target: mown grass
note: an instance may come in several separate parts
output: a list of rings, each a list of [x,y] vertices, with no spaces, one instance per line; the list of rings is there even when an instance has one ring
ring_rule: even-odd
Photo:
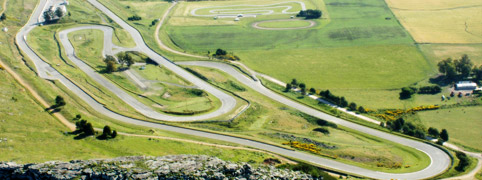
[[[311,23],[308,21],[274,21],[272,22],[267,22],[259,23],[258,25],[259,27],[272,28],[289,28],[304,27],[309,26]]]
[[[257,93],[248,87],[244,87],[246,91],[232,90],[237,94],[247,99],[251,102],[251,107],[239,117],[235,119],[230,123],[220,123],[216,122],[206,123],[191,123],[186,125],[193,127],[237,134],[267,141],[278,144],[288,141],[268,135],[276,133],[292,134],[299,137],[303,137],[313,139],[331,145],[339,147],[333,150],[327,149],[321,151],[326,154],[339,156],[338,160],[347,163],[356,165],[362,167],[387,172],[393,172],[397,173],[417,171],[427,166],[430,161],[426,155],[418,151],[373,137],[342,127],[335,129],[329,127],[330,135],[325,135],[311,130],[315,128],[319,127],[301,116],[298,111],[291,109],[269,99]],[[224,73],[214,69],[192,66],[190,68],[202,74],[208,78],[210,82],[225,88],[232,89],[231,82],[241,85],[235,79]],[[404,166],[409,165],[412,167],[399,169],[381,168],[377,167],[378,162],[387,165],[391,163],[401,162]]]
[[[433,111],[419,112],[418,115],[422,123],[427,127],[434,127],[440,130],[445,128],[449,133],[449,142],[466,147],[479,151],[482,151],[482,143],[479,139],[474,137],[482,137],[482,132],[478,130],[482,129],[482,117],[481,119],[482,106],[475,106],[471,107],[463,107],[444,109]]]

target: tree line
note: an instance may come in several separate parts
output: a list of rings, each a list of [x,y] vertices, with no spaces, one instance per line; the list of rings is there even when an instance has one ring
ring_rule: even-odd
[[[345,108],[345,106],[348,110],[353,111],[357,111],[361,113],[366,113],[367,111],[363,106],[359,106],[354,102],[350,102],[350,103],[342,96],[338,96],[334,95],[328,90],[322,90],[319,92],[319,96],[323,99],[328,101],[340,107]],[[285,88],[285,92],[289,92],[293,89],[297,88],[301,88],[300,89],[302,95],[307,95],[306,87],[306,83],[299,83],[296,79],[292,79],[292,81],[291,82],[286,84]],[[316,94],[316,89],[314,88],[310,88],[308,93],[315,94]]]
[[[322,14],[323,13],[319,10],[309,9],[305,10],[300,10],[300,12],[295,16],[300,17],[305,17],[305,19],[314,19],[321,18]]]
[[[43,15],[43,19],[44,17],[46,23],[52,23],[57,21],[61,19],[65,14],[61,7],[57,7],[54,11],[52,8],[50,8],[46,11],[44,11]]]
[[[411,98],[412,95],[416,93],[421,94],[436,94],[441,92],[442,88],[438,85],[433,85],[431,86],[424,86],[419,88],[413,87],[405,87],[401,88],[401,92],[399,94],[399,98],[402,99],[407,99]]]
[[[474,65],[474,64],[468,56],[468,55],[465,54],[459,59],[452,60],[452,58],[448,58],[446,59],[441,61],[437,64],[439,72],[444,74],[446,80],[453,81],[454,81],[466,78],[471,77],[478,81],[482,80],[482,64],[478,67]]]
[[[86,120],[82,119],[81,115],[79,113],[73,120],[75,121],[76,129],[72,134],[74,134],[79,135],[74,139],[81,139],[86,137],[95,135],[97,133],[94,129],[92,124]],[[97,136],[97,139],[103,140],[110,139],[117,137],[117,131],[115,130],[111,130],[111,129],[108,125],[104,126],[103,131],[101,135]]]
[[[122,52],[117,55],[117,58],[122,69],[123,69],[125,65],[128,70],[135,62],[130,54],[131,53]],[[117,62],[114,56],[109,55],[108,54],[104,60],[105,65],[106,63],[105,72],[110,73],[118,71]]]

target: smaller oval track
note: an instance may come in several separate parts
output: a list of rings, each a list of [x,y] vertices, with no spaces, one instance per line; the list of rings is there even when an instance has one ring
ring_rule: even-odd
[[[278,20],[269,20],[256,22],[252,24],[252,27],[256,29],[265,30],[290,30],[303,29],[310,28],[316,25],[316,22],[311,20],[292,19],[291,19],[282,19]],[[307,21],[311,23],[307,26],[299,27],[291,27],[273,28],[261,27],[258,25],[262,23],[275,22],[288,22],[291,21]]]

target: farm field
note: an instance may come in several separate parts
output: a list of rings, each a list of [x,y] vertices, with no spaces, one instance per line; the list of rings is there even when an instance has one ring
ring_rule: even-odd
[[[258,24],[259,27],[272,28],[290,28],[305,27],[309,26],[311,23],[308,21],[298,20],[300,21],[281,21],[263,22]]]
[[[474,106],[472,107],[462,107],[422,112],[418,114],[420,121],[428,127],[434,127],[439,129],[446,129],[449,133],[450,137],[449,142],[466,147],[470,149],[474,149],[478,151],[482,151],[482,144],[479,138],[475,137],[482,137],[482,132],[478,130],[482,128],[482,121],[481,117],[482,107],[480,106]]]
[[[329,89],[334,93],[341,96],[350,96],[349,91],[358,90],[368,96],[374,92],[381,92],[391,97],[399,95],[395,90],[423,80],[436,72],[431,63],[427,61],[417,48],[410,36],[398,22],[382,0],[372,0],[361,3],[331,1],[304,1],[307,7],[318,7],[323,10],[323,19],[316,20],[317,26],[308,29],[268,31],[251,28],[252,23],[268,19],[289,19],[291,15],[265,15],[254,18],[246,17],[237,22],[223,18],[214,20],[210,17],[194,17],[190,12],[198,7],[223,6],[225,2],[182,2],[172,14],[165,31],[174,45],[173,49],[204,55],[209,51],[213,52],[220,47],[240,57],[242,62],[254,70],[274,77],[285,82],[289,82],[293,78],[319,90],[324,89]],[[373,96],[369,99],[362,94],[358,98],[364,106],[374,108],[399,108],[405,106],[396,98],[386,100],[384,96]],[[210,22],[206,24],[198,23],[176,23],[181,18]],[[229,1],[234,5],[242,1]],[[375,102],[387,102],[385,107],[380,103]]]
[[[478,0],[461,1],[439,0],[418,1],[412,0],[386,0],[389,6],[403,25],[412,35],[416,42],[421,43],[482,43],[482,1]]]

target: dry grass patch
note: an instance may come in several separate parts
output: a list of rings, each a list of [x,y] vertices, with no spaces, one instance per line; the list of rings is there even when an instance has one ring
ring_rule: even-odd
[[[387,0],[387,2],[397,17],[403,25],[412,35],[415,40],[420,43],[482,43],[482,1],[478,0],[460,1],[449,1],[445,0],[439,1],[432,0],[426,1],[404,0]]]

